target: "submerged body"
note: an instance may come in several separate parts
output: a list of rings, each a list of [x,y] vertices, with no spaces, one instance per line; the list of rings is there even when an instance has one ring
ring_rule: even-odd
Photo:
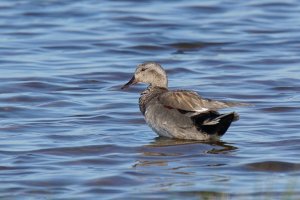
[[[238,119],[238,115],[234,112],[225,114],[221,114],[217,112],[218,109],[241,105],[240,103],[222,102],[201,98],[196,92],[184,90],[169,91],[167,87],[167,76],[165,72],[158,63],[152,62],[139,65],[132,79],[122,87],[124,88],[139,82],[149,83],[148,88],[142,92],[139,101],[140,110],[144,116],[147,123],[159,136],[182,139],[195,140],[218,140],[227,130],[232,122]]]

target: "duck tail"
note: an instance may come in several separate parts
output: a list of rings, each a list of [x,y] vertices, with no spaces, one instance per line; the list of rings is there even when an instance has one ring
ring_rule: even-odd
[[[210,135],[217,135],[220,137],[224,135],[233,121],[237,121],[239,119],[239,115],[237,113],[233,112],[225,114],[220,114],[216,112],[212,113],[207,113],[204,117],[202,113],[201,117],[197,115],[197,121],[196,121],[199,131],[202,131]],[[204,121],[203,118],[206,118]]]
[[[219,118],[219,122],[217,126],[217,131],[216,131],[218,136],[220,136],[220,137],[224,135],[233,121],[237,121],[239,119],[239,115],[237,113],[233,112],[231,113],[224,114],[218,117]]]

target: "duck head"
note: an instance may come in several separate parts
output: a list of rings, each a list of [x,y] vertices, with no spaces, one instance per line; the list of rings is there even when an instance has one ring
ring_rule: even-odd
[[[144,83],[148,84],[152,86],[167,88],[168,84],[167,75],[165,71],[161,66],[161,65],[155,62],[145,62],[147,63],[139,64],[137,67],[133,76],[128,83],[127,83],[120,89],[124,89],[127,88],[131,85],[133,85],[137,83]]]

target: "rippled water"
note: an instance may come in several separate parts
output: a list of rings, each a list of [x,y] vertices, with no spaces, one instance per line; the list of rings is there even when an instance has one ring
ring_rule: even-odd
[[[197,199],[300,199],[300,153],[299,112],[300,94],[300,5],[298,1],[255,0],[251,1],[158,1],[97,1],[93,0],[71,1],[47,0],[43,1],[27,0],[1,0],[0,5],[0,154],[0,199],[180,199],[184,198]],[[127,82],[138,63],[150,60],[160,62],[168,71],[170,88],[192,89],[209,98],[252,103],[253,107],[233,108],[241,114],[241,119],[232,125],[220,143],[201,143],[158,138],[145,123],[137,105],[139,93],[145,87],[141,85],[124,92],[119,87]]]

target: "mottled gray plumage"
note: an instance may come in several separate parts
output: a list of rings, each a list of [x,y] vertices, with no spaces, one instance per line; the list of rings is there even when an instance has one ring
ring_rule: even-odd
[[[235,106],[242,106],[247,104],[228,102],[222,102],[203,98],[193,91],[179,90],[172,91],[168,90],[168,81],[166,72],[158,63],[152,62],[139,64],[131,80],[121,88],[123,89],[139,82],[148,83],[149,85],[147,89],[140,94],[139,103],[140,110],[143,114],[147,123],[158,135],[172,138],[196,140],[218,140],[228,129],[232,121],[236,121],[239,117],[237,113],[233,112],[225,114],[221,114],[216,111],[219,109]]]

